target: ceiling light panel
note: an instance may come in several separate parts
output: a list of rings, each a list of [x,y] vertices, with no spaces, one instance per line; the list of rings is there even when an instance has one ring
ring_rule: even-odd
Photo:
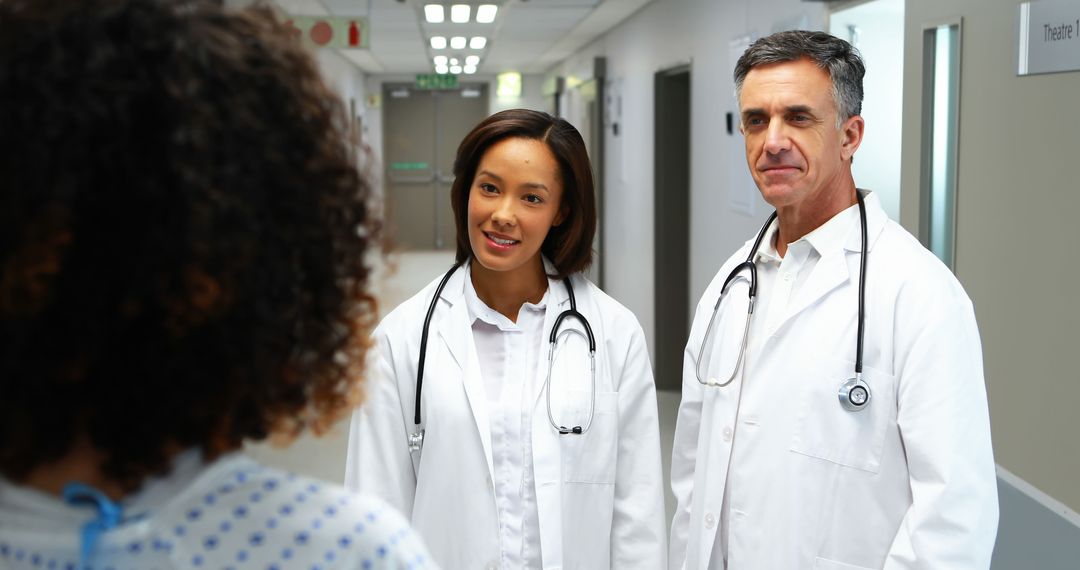
[[[455,4],[451,6],[450,15],[451,21],[455,23],[469,23],[471,11],[471,6],[467,4]]]
[[[445,19],[444,7],[439,4],[428,4],[424,6],[425,18],[428,23],[442,23]]]
[[[450,47],[457,50],[464,49],[466,45],[466,38],[462,36],[455,36],[450,39]]]
[[[467,65],[463,67],[463,70],[465,74],[473,74],[475,73],[477,69],[475,65]]]
[[[442,74],[446,74],[450,71],[449,70],[448,66],[444,65],[440,65],[435,68],[437,73]]]
[[[447,45],[447,41],[446,37],[440,36],[435,36],[431,38],[430,43],[432,49],[438,50],[445,49]]]
[[[472,49],[480,50],[485,48],[487,43],[487,38],[482,36],[475,36],[470,39],[469,43],[469,47]],[[457,49],[462,49],[460,48],[454,48]]]
[[[444,55],[434,56],[434,64],[437,66],[443,66],[447,65],[448,61],[447,56]]]
[[[465,58],[465,66],[474,66],[478,65],[480,57],[475,55],[470,55]]]
[[[455,74],[455,75],[459,74],[463,71],[461,66],[451,66],[450,69],[450,73]]]
[[[494,22],[497,11],[497,6],[493,4],[485,4],[478,6],[476,14],[476,22],[479,23],[485,24]]]

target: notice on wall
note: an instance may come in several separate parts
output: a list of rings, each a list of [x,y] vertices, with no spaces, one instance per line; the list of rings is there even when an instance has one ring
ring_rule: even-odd
[[[1080,71],[1080,0],[1042,0],[1033,2],[1024,2],[1018,6],[1017,27],[1017,76],[1027,75],[1072,71]]]

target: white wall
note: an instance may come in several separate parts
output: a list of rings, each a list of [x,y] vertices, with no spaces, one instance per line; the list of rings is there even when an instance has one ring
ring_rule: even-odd
[[[605,137],[606,201],[603,223],[605,244],[605,287],[607,292],[631,309],[641,322],[651,349],[654,344],[653,215],[654,185],[654,74],[658,71],[687,63],[691,64],[691,205],[690,298],[695,303],[725,258],[753,234],[768,213],[748,173],[741,134],[726,135],[724,112],[735,111],[729,44],[732,39],[750,34],[756,37],[791,27],[823,28],[825,11],[820,5],[791,0],[656,0],[596,41],[549,70],[549,76],[591,77],[594,57],[607,57],[608,89],[621,98],[620,135],[615,137],[609,127]],[[733,211],[729,204],[729,194],[752,199],[753,213]]]
[[[961,63],[957,173],[956,273],[973,300],[982,338],[996,462],[1073,510],[1080,511],[1080,423],[1077,419],[1080,385],[1075,359],[1080,334],[1080,301],[1077,297],[1080,268],[1075,243],[1076,212],[1080,211],[1080,183],[1075,168],[1080,145],[1080,114],[1075,111],[1080,91],[1080,71],[1017,78],[1014,49],[1017,2],[1010,0],[943,0],[907,4],[905,19],[904,111],[901,221],[912,233],[918,232],[919,206],[922,27],[962,16]]]
[[[904,0],[875,0],[833,13],[829,17],[829,33],[852,42],[860,52],[866,64],[866,74],[864,78],[864,100],[862,115],[867,125],[862,143],[855,156],[852,171],[859,188],[874,190],[891,220],[899,221],[900,209],[900,153],[902,118],[903,50],[904,31],[903,26]],[[856,27],[857,35],[851,39],[848,29],[849,24]]]

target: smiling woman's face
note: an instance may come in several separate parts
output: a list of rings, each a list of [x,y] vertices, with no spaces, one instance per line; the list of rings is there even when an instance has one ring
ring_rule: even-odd
[[[468,203],[468,234],[475,260],[488,270],[503,272],[542,269],[540,250],[549,230],[561,222],[561,200],[563,189],[557,161],[550,149],[541,141],[522,138],[508,138],[493,144],[482,156],[471,185]]]

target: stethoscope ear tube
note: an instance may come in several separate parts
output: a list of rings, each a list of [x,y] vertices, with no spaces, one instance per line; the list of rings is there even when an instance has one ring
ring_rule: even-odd
[[[437,303],[446,284],[455,271],[460,267],[460,263],[455,263],[446,273],[438,285],[426,314],[423,325],[418,363],[415,391],[414,420],[414,425],[419,428],[421,421],[421,405],[422,387],[426,358],[426,352],[430,325]]]

